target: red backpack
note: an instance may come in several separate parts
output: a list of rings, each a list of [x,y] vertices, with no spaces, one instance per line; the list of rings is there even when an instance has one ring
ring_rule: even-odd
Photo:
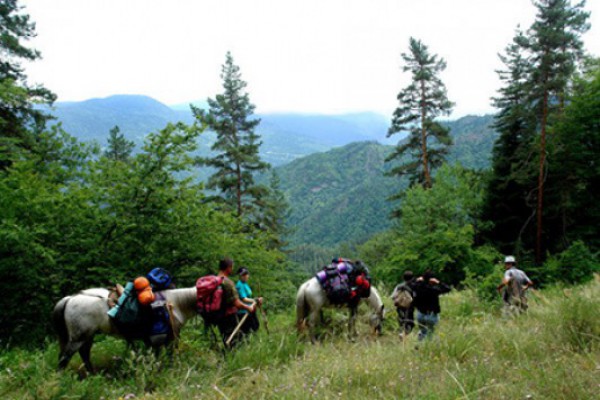
[[[223,306],[223,291],[222,284],[225,278],[213,275],[209,275],[199,278],[196,283],[197,295],[197,307],[199,313],[208,324],[214,324],[217,320],[225,315],[225,309]]]

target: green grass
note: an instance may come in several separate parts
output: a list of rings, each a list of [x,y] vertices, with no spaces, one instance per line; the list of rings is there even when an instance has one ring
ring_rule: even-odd
[[[200,322],[196,320],[184,330],[180,347],[172,361],[163,356],[156,359],[152,354],[142,351],[135,353],[128,352],[123,342],[109,337],[100,337],[92,351],[92,360],[100,372],[87,378],[77,355],[64,373],[56,373],[57,345],[51,341],[39,352],[11,349],[0,352],[0,399],[118,399],[130,394],[146,399],[310,399],[366,398],[373,399],[590,399],[600,394],[600,281],[595,281],[585,286],[567,289],[552,288],[530,296],[530,310],[527,315],[506,319],[495,304],[481,303],[471,291],[455,292],[443,297],[441,322],[434,339],[420,344],[413,335],[403,342],[398,339],[394,312],[388,313],[383,336],[376,338],[370,336],[365,314],[359,324],[359,338],[350,342],[345,331],[346,315],[336,310],[326,314],[331,323],[323,329],[322,342],[313,346],[294,332],[292,312],[269,316],[270,336],[263,330],[224,358],[209,336],[203,334]]]

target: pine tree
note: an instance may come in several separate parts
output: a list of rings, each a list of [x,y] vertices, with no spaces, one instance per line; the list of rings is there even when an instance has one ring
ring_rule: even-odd
[[[541,264],[543,252],[542,244],[543,238],[544,185],[548,167],[546,158],[547,152],[547,133],[553,114],[562,112],[569,82],[583,53],[583,44],[580,35],[590,28],[586,21],[590,14],[583,11],[584,1],[572,6],[571,0],[539,0],[534,3],[538,12],[529,34],[531,38],[529,47],[532,54],[532,81],[534,85],[532,92],[532,103],[536,105],[539,124],[540,137],[539,144],[539,168],[537,190],[537,204],[536,215],[537,219],[536,240],[536,262]]]
[[[517,253],[522,246],[522,240],[528,237],[525,233],[532,217],[531,197],[533,193],[531,183],[535,173],[532,160],[535,136],[536,122],[529,96],[531,90],[530,73],[530,62],[527,55],[527,38],[519,30],[500,58],[505,66],[504,70],[497,71],[503,84],[498,97],[493,98],[493,105],[500,110],[495,117],[494,127],[500,134],[494,146],[492,164],[492,175],[489,182],[483,214],[483,220],[492,222],[492,226],[487,229],[486,236],[491,240],[505,253]]]
[[[35,24],[31,22],[28,15],[20,13],[21,9],[17,4],[17,0],[2,0],[0,4],[0,53],[2,57],[0,61],[0,170],[10,165],[18,149],[34,150],[36,142],[36,133],[41,132],[49,116],[34,107],[34,104],[51,104],[56,96],[42,86],[29,86],[26,82],[27,78],[20,64],[19,60],[33,61],[40,58],[40,52],[25,46],[22,42],[35,37]]]
[[[399,142],[394,151],[385,161],[391,161],[397,159],[404,163],[389,170],[389,175],[410,175],[412,182],[418,182],[426,188],[430,188],[432,184],[431,171],[442,163],[449,147],[452,143],[448,130],[435,120],[438,116],[450,113],[453,103],[448,100],[446,89],[438,74],[446,68],[446,62],[434,54],[430,54],[428,48],[422,42],[410,37],[409,53],[403,53],[402,57],[405,63],[403,71],[412,73],[412,82],[398,94],[399,107],[395,110],[387,136],[406,131],[410,132],[408,140]]]
[[[104,154],[107,157],[115,161],[124,161],[128,160],[135,146],[134,142],[125,139],[124,134],[120,133],[120,129],[118,126],[114,126],[109,132],[108,147]]]
[[[600,226],[600,198],[597,190],[592,189],[600,187],[600,170],[597,165],[600,151],[600,62],[575,82],[575,91],[567,100],[563,115],[553,130],[555,141],[551,155],[553,164],[559,167],[549,169],[546,186],[548,190],[546,213],[546,226],[550,226],[555,233],[550,244],[557,251],[564,250],[578,240],[582,240],[594,253],[600,249],[600,239],[598,235],[598,226]]]
[[[262,143],[255,130],[261,119],[251,119],[255,106],[250,103],[249,95],[244,90],[248,84],[242,80],[239,67],[235,65],[231,53],[227,52],[225,63],[222,67],[223,93],[218,95],[213,99],[208,99],[209,108],[208,112],[192,107],[193,112],[197,120],[204,124],[218,135],[211,149],[218,154],[213,157],[205,158],[200,161],[204,164],[217,170],[209,179],[207,187],[211,189],[217,189],[228,208],[235,212],[238,217],[249,216],[253,215],[260,206],[261,199],[267,192],[267,188],[254,182],[255,174],[265,171],[270,168],[269,164],[261,160],[259,153],[259,149]]]
[[[271,175],[268,194],[265,196],[262,217],[262,224],[271,235],[271,239],[269,245],[270,248],[282,250],[288,244],[283,237],[290,233],[290,229],[286,227],[285,220],[289,213],[289,204],[285,196],[280,187],[281,182],[279,176],[274,169]]]

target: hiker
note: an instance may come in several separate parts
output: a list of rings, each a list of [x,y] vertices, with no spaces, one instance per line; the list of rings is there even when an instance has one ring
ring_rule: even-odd
[[[529,287],[533,286],[533,282],[529,278],[522,270],[516,268],[516,260],[514,256],[506,256],[504,261],[505,265],[505,273],[501,283],[497,287],[498,292],[502,294],[506,311],[511,311],[516,308],[516,311],[520,312],[524,311],[528,308],[526,295],[526,291]]]
[[[235,286],[239,297],[242,302],[247,305],[252,305],[256,304],[259,308],[262,304],[263,298],[259,296],[256,300],[252,298],[252,290],[248,283],[250,275],[249,270],[245,267],[241,266],[238,270],[239,279]],[[246,334],[259,330],[259,322],[256,313],[251,313],[246,319],[241,328],[242,332]],[[238,311],[238,318],[242,318],[249,312],[243,308]]]
[[[448,292],[452,289],[447,285],[435,278],[431,270],[427,270],[424,274],[416,279],[412,285],[414,296],[413,304],[417,312],[417,321],[419,325],[419,340],[423,340],[433,334],[435,326],[439,321],[440,307],[439,296]]]
[[[225,310],[224,316],[220,318],[216,323],[225,343],[238,325],[237,311],[242,309],[251,313],[255,313],[256,305],[254,304],[250,305],[246,304],[240,300],[234,283],[229,277],[232,274],[234,265],[233,260],[229,258],[223,258],[219,264],[219,271],[216,277],[223,277],[222,287],[223,289],[223,306]],[[238,342],[235,337],[232,343]]]
[[[414,293],[412,287],[414,283],[414,276],[412,271],[406,270],[403,275],[404,282],[399,284],[395,287],[391,297],[394,302],[398,316],[399,327],[400,331],[399,336],[403,338],[407,337],[412,331],[414,327],[414,303],[413,305]]]

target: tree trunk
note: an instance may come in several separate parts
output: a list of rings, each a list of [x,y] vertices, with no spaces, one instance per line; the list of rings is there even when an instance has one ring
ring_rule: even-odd
[[[543,96],[541,129],[540,144],[540,158],[538,182],[537,215],[536,253],[536,264],[540,265],[542,260],[542,232],[543,200],[544,182],[545,178],[544,174],[546,154],[546,130],[548,111],[548,90],[546,89]]]
[[[432,187],[431,179],[429,171],[428,163],[427,150],[427,134],[425,124],[426,117],[425,102],[425,82],[421,79],[421,142],[422,158],[424,174],[425,181],[423,186],[427,189]]]
[[[242,186],[241,179],[242,181],[241,174],[241,169],[239,164],[237,164],[236,169],[236,176],[237,180],[236,185],[237,207],[237,216],[240,217],[242,216],[242,203],[241,196],[242,198],[241,189],[241,184]]]

